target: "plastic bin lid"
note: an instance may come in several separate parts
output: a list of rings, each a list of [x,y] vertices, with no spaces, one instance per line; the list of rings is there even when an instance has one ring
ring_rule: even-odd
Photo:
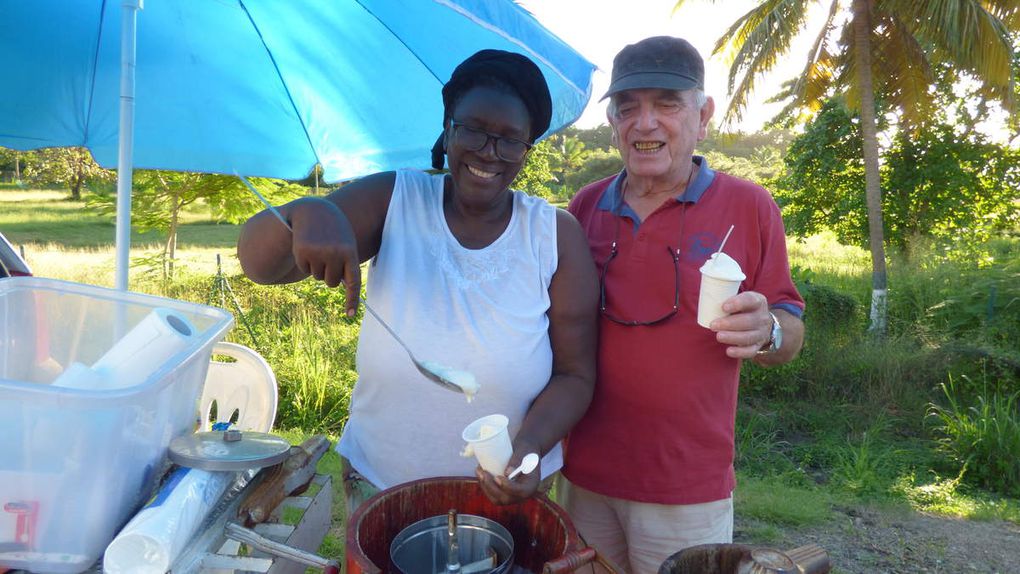
[[[215,471],[236,471],[266,467],[284,461],[288,456],[291,445],[283,438],[266,433],[231,429],[226,431],[214,431],[197,433],[178,437],[172,440],[169,446],[169,459],[180,466]]]

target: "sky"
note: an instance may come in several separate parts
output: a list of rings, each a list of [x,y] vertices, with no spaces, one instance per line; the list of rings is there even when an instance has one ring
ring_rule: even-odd
[[[605,122],[605,102],[598,102],[608,87],[613,57],[624,46],[649,36],[668,35],[683,37],[692,43],[706,60],[706,93],[716,100],[715,122],[720,122],[729,100],[727,89],[729,66],[720,56],[710,57],[716,41],[731,24],[761,0],[687,0],[676,14],[671,13],[677,0],[516,0],[519,4],[530,12],[547,28],[600,68],[594,73],[592,97],[584,113],[575,125],[582,128],[590,128]],[[799,74],[802,70],[812,41],[824,17],[824,7],[816,7],[809,15],[807,32],[794,41],[788,54],[770,75],[757,82],[756,90],[750,97],[744,120],[726,127],[726,131],[756,131],[783,107],[778,104],[766,104],[765,100],[777,93],[782,82]]]

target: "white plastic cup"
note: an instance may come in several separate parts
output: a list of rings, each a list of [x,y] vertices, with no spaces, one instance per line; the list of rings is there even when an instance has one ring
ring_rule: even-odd
[[[492,475],[497,476],[505,474],[508,465],[512,454],[512,447],[508,429],[509,420],[506,416],[499,414],[493,414],[478,419],[468,425],[462,432],[462,438],[467,444],[467,448],[472,450],[480,466]]]
[[[738,267],[735,271],[731,265],[715,265],[715,257],[720,255],[725,259],[729,259],[725,254],[715,253],[701,268],[701,281],[698,310],[697,323],[706,328],[717,318],[724,317],[728,315],[722,308],[723,303],[731,297],[737,294],[741,283],[746,278]]]

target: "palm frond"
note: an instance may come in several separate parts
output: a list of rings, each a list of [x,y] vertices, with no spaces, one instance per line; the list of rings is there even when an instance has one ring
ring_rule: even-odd
[[[786,105],[766,123],[766,127],[777,127],[790,128],[797,124],[805,123],[814,113],[802,105],[800,100],[793,97],[794,89],[798,81],[796,77],[782,83],[780,91],[775,95],[766,100],[767,103],[780,103],[786,101]]]
[[[849,23],[841,29],[839,44],[844,49],[837,55],[837,62],[835,66],[836,73],[833,84],[837,89],[841,89],[844,96],[844,101],[847,107],[859,114],[861,100],[857,80],[856,59],[854,55],[856,48],[856,42],[854,37],[852,23]]]
[[[730,104],[723,121],[733,118],[739,119],[746,105],[747,99],[754,89],[755,81],[774,67],[780,57],[787,52],[793,39],[805,25],[808,0],[767,0],[736,22],[717,42],[715,54],[722,50],[734,50],[728,81],[728,90],[732,97]]]
[[[832,0],[826,19],[813,44],[804,69],[801,74],[796,80],[791,90],[791,95],[803,105],[810,107],[820,107],[821,101],[826,95],[831,85],[833,77],[833,53],[829,49],[829,37],[835,28],[835,19],[839,12],[840,6],[839,0]]]
[[[876,81],[876,91],[883,94],[888,104],[901,110],[904,122],[915,127],[930,115],[933,97],[930,91],[935,79],[925,51],[903,20],[891,13],[878,13],[876,17],[876,25],[872,36],[873,76]]]
[[[985,8],[986,0],[930,0],[912,3],[918,9],[909,23],[921,43],[928,42],[937,49],[935,54],[946,58],[955,65],[969,72],[983,84],[988,93],[1010,106],[1012,97],[1012,48],[1009,30],[1003,20]],[[998,8],[1011,18],[1015,18],[1014,11]],[[897,0],[900,4],[906,0]],[[1000,2],[1004,7],[1007,2]]]
[[[1020,31],[1020,0],[984,0],[982,4],[986,10],[1001,20],[1011,32],[1015,33]]]
[[[767,3],[754,8],[737,19],[717,40],[711,55],[722,55],[724,63],[732,65],[734,56],[746,39],[747,34],[761,23],[765,14],[773,9],[772,3]]]

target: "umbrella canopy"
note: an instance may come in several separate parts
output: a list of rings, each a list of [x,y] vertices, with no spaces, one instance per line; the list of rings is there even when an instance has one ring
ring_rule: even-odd
[[[441,88],[459,62],[483,47],[524,53],[538,63],[549,83],[554,107],[549,134],[576,120],[589,100],[594,66],[509,0],[149,0],[140,11],[142,0],[0,0],[0,72],[7,82],[0,92],[0,146],[23,150],[63,146],[86,146],[101,166],[118,169],[117,256],[116,287],[126,290],[130,231],[130,182],[133,167],[302,179],[319,163],[326,181],[341,181],[381,170],[430,166],[430,149],[442,126]]]
[[[377,171],[406,167],[429,167],[429,150],[442,128],[441,88],[459,62],[482,47],[525,53],[539,64],[550,85],[554,106],[551,133],[578,118],[589,98],[592,65],[509,0],[148,0],[138,12],[133,167],[262,176],[295,179],[306,177],[316,163],[322,164],[325,181],[339,181]],[[0,68],[6,88],[0,91],[0,146],[23,150],[55,146],[85,146],[101,166],[117,168],[122,28],[121,2],[112,0],[0,0]]]

